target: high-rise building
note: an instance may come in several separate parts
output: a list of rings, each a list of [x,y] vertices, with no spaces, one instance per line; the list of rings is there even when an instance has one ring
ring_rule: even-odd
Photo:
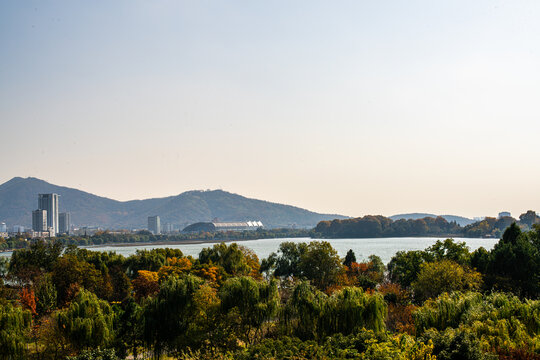
[[[149,217],[148,218],[148,230],[154,234],[156,235],[161,233],[160,221],[160,217],[158,216],[151,216]]]
[[[7,227],[6,223],[2,222],[1,224],[0,222],[0,232],[7,232]]]
[[[58,233],[68,234],[70,231],[71,224],[70,219],[70,213],[60,213],[59,216],[59,228]]]
[[[47,210],[41,210],[37,209],[39,210],[34,210],[32,213],[32,229],[35,231],[41,232],[46,231],[48,230],[47,221]]]
[[[59,229],[59,223],[58,208],[59,210],[58,194],[51,193],[53,194],[39,194],[38,201],[38,210],[47,210],[47,228],[53,228],[56,233]]]

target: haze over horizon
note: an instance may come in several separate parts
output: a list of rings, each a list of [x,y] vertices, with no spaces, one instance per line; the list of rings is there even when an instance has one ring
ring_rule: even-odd
[[[0,111],[2,168],[0,184],[18,176],[30,176],[117,200],[163,197],[197,189],[221,189],[244,196],[302,207],[313,211],[353,216],[423,212],[468,216],[494,216],[500,211],[510,211],[515,218],[529,209],[539,210],[540,156],[540,108],[537,101],[540,94],[540,3],[535,1],[491,1],[436,3],[427,1],[393,2],[226,2],[141,1],[55,2],[27,1],[0,3]]]

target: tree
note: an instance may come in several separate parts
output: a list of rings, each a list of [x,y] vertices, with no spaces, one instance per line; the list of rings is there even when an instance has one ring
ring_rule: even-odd
[[[93,293],[83,289],[81,289],[70,304],[68,308],[61,310],[54,314],[56,325],[59,332],[67,341],[76,352],[85,349],[101,347],[108,345],[113,340],[113,320],[114,314],[108,302],[101,300]]]
[[[436,297],[444,292],[475,290],[479,289],[482,281],[481,274],[467,267],[464,267],[450,260],[444,260],[436,262],[423,264],[417,279],[412,284],[416,299],[425,300]]]
[[[9,270],[11,274],[24,283],[33,282],[43,272],[50,271],[63,251],[63,245],[59,242],[47,242],[43,240],[39,240],[32,243],[28,249],[22,249],[14,251],[11,258]]]
[[[385,330],[386,304],[381,294],[371,294],[364,292],[361,288],[347,287],[328,296],[307,283],[303,282],[296,287],[283,312],[283,318],[287,332],[304,340],[311,339],[322,339],[326,336],[330,336],[337,333],[351,334],[364,328],[380,332]]]
[[[486,282],[488,286],[496,289],[513,292],[521,296],[536,298],[540,295],[540,233],[536,228],[523,234],[515,222],[505,231],[502,238],[495,246],[491,252],[489,259],[490,260],[486,274]]]
[[[32,317],[30,311],[24,310],[20,307],[16,307],[8,303],[4,304],[0,303],[0,359],[4,360],[19,359],[24,359],[26,358],[25,354],[26,344],[32,321]]]
[[[137,303],[133,297],[127,297],[122,303],[120,307],[116,310],[115,323],[115,335],[113,347],[117,350],[117,354],[122,358],[126,358],[130,350],[134,359],[138,359],[138,350],[143,344],[143,327],[144,323],[143,312],[143,308]]]
[[[194,322],[197,315],[195,299],[195,293],[203,283],[201,279],[191,275],[188,275],[182,278],[171,277],[164,281],[157,295],[149,300],[144,309],[144,336],[145,342],[153,347],[154,357],[159,358],[167,350],[172,351],[181,349],[189,337],[187,335],[190,325]]]
[[[540,223],[540,217],[536,215],[536,212],[532,210],[529,210],[525,213],[520,215],[519,218],[521,223],[527,225],[530,229],[535,224],[536,224]]]
[[[233,243],[227,246],[225,243],[214,244],[213,248],[204,248],[199,255],[199,261],[203,264],[213,264],[221,266],[227,274],[234,276],[242,276],[251,274],[253,271],[258,273],[258,258],[256,262],[256,268],[253,268],[254,265],[253,261],[249,261],[248,255],[252,254],[247,251],[242,247],[235,243]]]
[[[27,288],[23,288],[20,293],[19,295],[20,297],[19,301],[22,307],[27,310],[31,312],[32,315],[37,315],[36,308],[36,299],[35,294],[33,289]]]
[[[279,304],[279,296],[277,286],[277,282],[273,280],[269,282],[261,282],[249,277],[238,277],[227,280],[220,289],[219,296],[221,300],[221,309],[225,314],[233,312],[238,319],[238,328],[245,339],[251,342],[259,335],[261,335],[263,324],[271,319],[276,314]],[[251,330],[254,330],[254,336],[250,336]]]
[[[343,265],[350,267],[351,263],[356,262],[356,257],[354,252],[351,248],[347,253],[343,262]]]
[[[69,290],[75,288],[82,287],[94,293],[100,297],[106,299],[110,297],[112,293],[112,286],[108,277],[104,278],[101,272],[96,269],[94,265],[87,263],[89,262],[79,260],[73,255],[65,255],[57,260],[53,268],[52,278],[58,292],[58,296],[59,304],[65,304],[70,300],[70,296],[75,295]]]
[[[304,255],[308,248],[307,243],[282,242],[280,245],[277,253],[272,253],[268,258],[263,260],[261,266],[261,271],[271,272],[273,276],[284,277],[290,277],[288,276],[300,277],[303,275],[300,266],[300,262],[303,255]]]
[[[439,240],[433,245],[425,250],[427,257],[431,261],[440,261],[445,259],[453,261],[461,265],[470,265],[470,253],[468,248],[465,242],[456,242],[452,239],[447,239],[443,242]]]
[[[138,276],[132,281],[132,285],[135,292],[136,299],[140,299],[145,298],[158,292],[159,291],[158,274],[157,272],[142,270],[138,270]]]
[[[388,265],[389,277],[392,282],[397,283],[406,288],[407,288],[415,281],[420,270],[421,265],[425,262],[425,253],[422,251],[398,251],[392,258]]]
[[[320,242],[316,241],[308,243],[307,250],[301,256],[299,266],[302,276],[312,281],[314,285],[323,290],[337,282],[337,277],[344,270],[336,250],[332,247],[330,243],[325,241]]]
[[[36,308],[37,313],[41,316],[49,313],[55,309],[57,305],[57,295],[56,288],[52,280],[52,275],[49,273],[42,276],[35,285],[37,301]]]

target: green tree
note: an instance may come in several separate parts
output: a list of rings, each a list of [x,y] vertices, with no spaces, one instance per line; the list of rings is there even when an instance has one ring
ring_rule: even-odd
[[[423,264],[417,279],[413,282],[412,286],[416,299],[421,300],[425,300],[436,297],[444,292],[475,290],[479,289],[482,281],[481,274],[467,267],[464,267],[450,260],[442,260],[436,262]]]
[[[37,300],[36,309],[38,314],[41,316],[49,313],[55,309],[57,305],[57,295],[56,288],[53,282],[51,274],[48,273],[39,278],[35,286],[36,290],[35,292]]]
[[[344,270],[340,259],[336,251],[329,242],[323,241],[313,241],[308,244],[307,251],[303,253],[300,259],[299,267],[301,271],[302,276],[312,281],[314,285],[323,290],[336,283],[338,275]]]
[[[146,343],[152,346],[155,357],[159,359],[164,352],[169,351],[179,351],[189,338],[187,335],[191,324],[195,322],[197,315],[201,315],[196,312],[197,306],[195,295],[197,291],[203,283],[201,279],[192,275],[188,275],[182,278],[171,277],[163,283],[158,294],[147,303],[144,309],[144,338]]]
[[[199,260],[201,264],[213,264],[221,266],[227,274],[234,276],[242,276],[251,274],[254,270],[258,273],[258,260],[257,258],[256,268],[252,262],[250,266],[250,259],[247,255],[253,255],[249,251],[235,243],[228,245],[224,243],[214,244],[213,248],[204,248],[199,254]]]
[[[264,323],[270,320],[276,315],[280,300],[276,280],[271,280],[270,282],[258,281],[249,277],[238,277],[227,280],[220,289],[219,296],[221,300],[221,310],[226,314],[234,313],[238,320],[237,322],[239,331],[247,341],[251,342],[256,338],[262,336],[263,327]]]
[[[356,257],[354,252],[351,248],[347,253],[343,262],[343,265],[350,267],[350,265],[354,262],[356,262]]]
[[[127,297],[122,303],[120,307],[112,308],[116,311],[115,322],[115,337],[113,346],[116,350],[118,355],[123,358],[127,357],[128,353],[131,353],[136,360],[138,358],[139,348],[143,346],[143,328],[144,324],[143,309],[135,300],[133,297]]]
[[[25,283],[32,282],[44,272],[51,271],[51,270],[64,249],[63,245],[59,242],[47,242],[43,240],[39,240],[32,243],[29,248],[14,251],[11,258],[9,270],[11,275],[21,282]]]
[[[303,255],[307,252],[308,248],[306,243],[282,242],[279,246],[278,253],[272,253],[267,259],[263,259],[261,266],[261,271],[271,272],[273,276],[282,277],[290,277],[288,276],[300,277],[303,275],[300,266],[300,262]]]
[[[106,346],[113,340],[113,322],[114,314],[108,302],[98,299],[96,295],[87,290],[81,289],[70,304],[68,308],[56,312],[54,316],[58,332],[63,336],[75,351]]]
[[[425,263],[425,253],[422,251],[398,251],[392,258],[388,265],[389,277],[392,282],[400,284],[403,287],[408,288],[417,277],[420,271],[421,265]]]
[[[515,222],[505,231],[502,238],[495,246],[490,255],[490,261],[486,275],[486,281],[489,287],[493,287],[499,290],[510,291],[521,296],[536,298],[540,295],[540,233],[537,228],[523,234]]]
[[[16,307],[8,303],[4,304],[0,303],[0,359],[10,360],[15,359],[26,359],[26,344],[29,338],[29,334],[32,322],[32,316],[30,312],[19,307]]]
[[[452,239],[447,239],[443,241],[445,242],[439,240],[433,245],[425,250],[427,258],[431,261],[451,260],[461,265],[470,265],[470,253],[468,248],[465,242],[456,242]]]

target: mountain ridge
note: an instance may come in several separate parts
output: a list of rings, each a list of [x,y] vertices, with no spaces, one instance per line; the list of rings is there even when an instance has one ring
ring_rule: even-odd
[[[211,220],[216,217],[224,221],[261,220],[267,227],[285,227],[293,225],[300,227],[313,227],[321,220],[343,219],[348,217],[342,215],[317,213],[299,207],[251,198],[221,190],[191,190],[175,195],[165,197],[122,201],[111,199],[73,188],[52,184],[35,177],[15,177],[0,185],[0,220],[9,224],[29,226],[31,222],[31,211],[37,208],[37,193],[56,193],[60,195],[59,207],[61,212],[71,212],[73,224],[80,226],[99,226],[112,229],[125,228],[146,228],[147,216],[159,215],[163,223],[173,223],[181,227],[194,222]]]
[[[431,217],[435,218],[439,216],[443,218],[449,222],[455,221],[458,225],[462,226],[462,227],[473,223],[477,220],[475,220],[461,216],[455,215],[439,215],[428,213],[407,213],[403,214],[397,214],[388,217],[394,221],[402,219],[408,220],[409,219],[415,220],[427,217]]]

